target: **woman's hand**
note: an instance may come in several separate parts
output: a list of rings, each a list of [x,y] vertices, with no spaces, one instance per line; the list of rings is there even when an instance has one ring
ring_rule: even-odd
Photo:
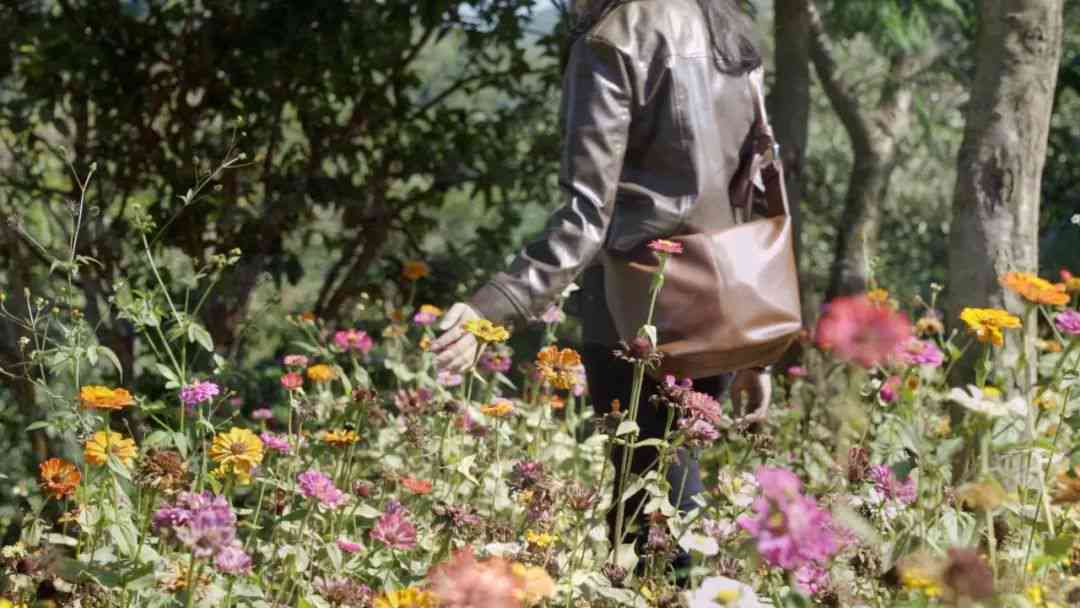
[[[480,318],[479,313],[466,303],[458,302],[449,309],[438,327],[444,332],[431,344],[430,351],[436,354],[435,364],[438,369],[454,373],[460,373],[469,367],[475,360],[478,344],[476,337],[464,330],[463,326],[467,321]]]
[[[737,421],[740,425],[750,425],[763,422],[767,417],[771,400],[772,388],[771,375],[767,370],[758,368],[737,371],[730,388],[730,392],[734,407]]]

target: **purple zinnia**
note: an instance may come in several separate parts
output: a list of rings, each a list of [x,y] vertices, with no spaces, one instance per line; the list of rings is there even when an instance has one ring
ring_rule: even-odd
[[[228,501],[225,497],[205,492],[200,494],[181,493],[175,505],[157,510],[153,518],[155,528],[160,532],[170,532],[186,546],[190,548],[196,557],[203,558],[211,557],[233,544],[236,532],[235,528],[236,518]]]
[[[180,392],[180,398],[183,404],[190,410],[194,409],[198,404],[210,401],[220,393],[220,388],[217,384],[207,381],[195,381],[195,382],[182,388]]]
[[[791,472],[779,468],[762,467],[757,471],[756,478],[762,493],[753,503],[754,514],[740,517],[737,523],[756,540],[758,552],[767,563],[789,570],[795,570],[809,563],[822,563],[838,550],[830,515],[819,507],[813,498],[801,494],[801,481]]]
[[[481,368],[491,372],[502,373],[508,372],[511,368],[512,360],[510,356],[502,353],[484,353],[480,358],[478,363]]]
[[[396,501],[391,501],[387,504],[386,511],[379,519],[370,533],[372,538],[379,541],[391,549],[402,550],[411,550],[416,544],[416,528],[407,518],[408,513],[402,505]]]
[[[287,438],[275,435],[268,432],[263,432],[258,436],[266,448],[272,450],[282,453],[289,453],[291,449]]]
[[[218,570],[224,573],[231,574],[246,574],[250,572],[252,563],[251,559],[243,549],[242,545],[238,542],[221,550],[215,558],[214,563]]]
[[[1072,310],[1067,310],[1057,314],[1055,318],[1055,326],[1063,333],[1072,336],[1080,336],[1080,312]]]
[[[917,486],[913,477],[909,476],[904,482],[899,481],[891,468],[884,465],[874,465],[869,468],[868,475],[875,485],[875,489],[888,499],[895,500],[905,505],[914,502],[917,497]]]
[[[302,493],[307,497],[314,499],[324,506],[331,508],[336,508],[345,502],[347,498],[345,494],[334,486],[333,481],[326,475],[315,469],[310,469],[299,475],[297,479]]]
[[[361,544],[342,537],[336,540],[336,545],[340,550],[350,554],[358,552],[363,548]]]

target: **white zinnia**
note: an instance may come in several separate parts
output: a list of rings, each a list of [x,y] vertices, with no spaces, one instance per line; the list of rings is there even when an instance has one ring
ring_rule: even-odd
[[[1004,402],[984,395],[983,391],[974,385],[969,385],[965,388],[953,388],[947,395],[948,399],[970,410],[992,417],[1001,417],[1010,415],[1022,417],[1028,414],[1028,405],[1022,397],[1016,396]]]
[[[751,587],[743,583],[724,577],[717,576],[705,579],[698,589],[689,594],[689,608],[764,608]]]

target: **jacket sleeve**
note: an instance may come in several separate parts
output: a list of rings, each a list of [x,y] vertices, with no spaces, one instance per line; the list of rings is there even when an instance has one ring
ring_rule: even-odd
[[[586,35],[574,44],[564,77],[563,92],[563,149],[559,181],[565,203],[551,215],[541,236],[526,246],[515,258],[507,271],[497,274],[468,301],[480,314],[496,323],[534,320],[544,311],[594,258],[603,245],[611,219],[628,139],[632,100],[632,61],[604,39]]]

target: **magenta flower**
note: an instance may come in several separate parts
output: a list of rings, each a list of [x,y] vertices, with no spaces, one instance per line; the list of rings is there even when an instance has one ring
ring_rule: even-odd
[[[297,477],[301,492],[307,497],[315,500],[321,505],[333,509],[339,507],[347,500],[347,496],[333,485],[333,481],[326,475],[315,469],[309,469]]]
[[[898,376],[889,376],[879,390],[879,395],[882,401],[887,404],[893,403],[896,399],[901,382],[901,378]]]
[[[683,248],[682,244],[677,242],[663,239],[657,239],[648,243],[648,247],[654,251],[667,254],[680,254],[683,252]]]
[[[540,317],[543,322],[547,324],[553,324],[562,323],[565,319],[565,315],[559,307],[555,305],[550,305]]]
[[[799,366],[791,366],[786,370],[788,375],[793,378],[802,378],[807,377],[808,373],[805,367]]]
[[[206,492],[199,494],[185,492],[180,494],[175,504],[159,509],[153,516],[154,527],[159,533],[172,535],[192,551],[197,558],[208,558],[214,556],[234,544],[236,517],[228,501],[225,497]]]
[[[285,356],[283,360],[284,365],[292,367],[305,368],[309,365],[309,359],[307,356],[300,354],[291,354]]]
[[[1057,314],[1055,318],[1055,324],[1059,331],[1070,336],[1080,336],[1080,312],[1073,310],[1067,310]]]
[[[217,384],[207,381],[196,381],[191,384],[181,388],[180,393],[181,402],[187,407],[189,411],[194,409],[198,404],[211,401],[215,397],[220,394],[220,388]]]
[[[806,563],[798,568],[795,572],[796,584],[804,595],[812,596],[816,596],[829,589],[830,583],[830,579],[828,570],[815,563]]]
[[[481,368],[494,373],[505,373],[509,371],[513,362],[509,355],[498,353],[484,353],[480,358],[478,364]]]
[[[422,326],[428,326],[434,323],[438,317],[435,313],[429,310],[421,310],[414,314],[412,319],[415,324]]]
[[[407,551],[416,546],[416,528],[407,518],[408,513],[402,505],[396,501],[389,501],[385,512],[380,518],[370,533],[371,537],[392,549]]]
[[[218,570],[227,574],[246,574],[251,571],[252,561],[245,551],[240,543],[236,542],[234,544],[221,550],[215,557],[214,563]]]
[[[280,379],[281,385],[287,390],[296,390],[302,387],[304,382],[303,377],[299,372],[289,372],[282,375]]]
[[[840,359],[868,368],[885,363],[893,357],[900,346],[911,337],[911,324],[904,315],[886,306],[876,304],[864,295],[838,298],[830,302],[818,322],[815,334],[818,346]]]
[[[366,355],[373,347],[373,340],[366,332],[355,329],[337,331],[334,336],[334,342],[342,351],[356,351]]]
[[[908,365],[921,365],[935,368],[940,366],[944,360],[944,355],[940,350],[933,342],[922,340],[912,337],[900,347],[897,353],[899,360]]]
[[[753,515],[746,515],[738,519],[738,524],[756,540],[758,552],[767,563],[789,570],[795,570],[808,563],[823,563],[838,550],[830,515],[819,507],[814,499],[801,494],[801,482],[794,474],[782,469],[763,467],[758,470],[756,477],[762,493],[753,503]]]
[[[875,485],[875,489],[887,499],[894,500],[905,505],[910,504],[917,499],[917,486],[913,477],[909,476],[906,481],[900,482],[891,468],[884,465],[874,465],[869,468],[868,475]]]
[[[336,546],[342,551],[350,554],[358,552],[363,548],[361,544],[342,537],[336,540]]]
[[[266,448],[281,453],[289,453],[291,448],[287,439],[283,437],[267,432],[263,432],[258,436]]]
[[[273,412],[268,408],[259,408],[252,411],[251,415],[252,419],[261,421],[265,420],[269,420],[273,418]]]

